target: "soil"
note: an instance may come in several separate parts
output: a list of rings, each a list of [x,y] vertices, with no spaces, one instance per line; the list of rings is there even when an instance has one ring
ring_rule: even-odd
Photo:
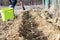
[[[0,19],[0,40],[60,40],[60,19],[58,18],[53,18],[53,15],[51,14],[47,11],[42,11],[44,10],[38,11],[29,10],[29,11],[20,12],[15,18],[13,21],[2,22]]]

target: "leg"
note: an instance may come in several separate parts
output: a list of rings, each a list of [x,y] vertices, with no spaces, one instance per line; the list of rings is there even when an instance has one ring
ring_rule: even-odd
[[[10,7],[13,8],[14,8],[17,2],[17,0],[9,0],[10,4]]]

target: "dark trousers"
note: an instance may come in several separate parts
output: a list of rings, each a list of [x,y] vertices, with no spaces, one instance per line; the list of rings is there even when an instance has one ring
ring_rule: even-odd
[[[17,0],[9,0],[10,4],[10,6],[11,4],[13,8],[14,8],[17,2]]]

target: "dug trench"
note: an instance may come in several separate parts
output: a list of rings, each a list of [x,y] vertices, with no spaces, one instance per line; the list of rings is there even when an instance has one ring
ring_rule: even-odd
[[[31,12],[27,11],[23,13],[22,20],[22,24],[23,22],[22,27],[19,28],[19,31],[20,35],[18,36],[25,38],[22,40],[47,40],[47,36],[45,36],[43,32],[38,30],[38,28],[37,30],[38,25],[35,21],[33,17],[30,13]]]

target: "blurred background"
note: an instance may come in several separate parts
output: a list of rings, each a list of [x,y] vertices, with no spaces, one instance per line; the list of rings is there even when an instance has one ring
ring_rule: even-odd
[[[56,10],[58,10],[58,9],[60,10],[60,0],[22,0],[26,9],[32,9],[35,10],[35,9],[39,9],[40,10],[40,9],[49,9],[51,12],[55,12]],[[8,7],[10,5],[9,0],[0,0],[0,10],[1,8]],[[15,13],[23,8],[20,6],[21,4],[20,3],[21,0],[17,0],[17,3],[15,7],[15,10],[17,10]],[[18,9],[18,10],[17,9]]]
[[[42,0],[22,0],[24,2],[26,6],[27,5],[33,5],[36,4],[34,5],[41,4],[42,4]],[[0,0],[0,5],[3,6],[5,5],[6,6],[10,5],[9,4],[9,0]],[[21,0],[16,0],[18,1],[17,4],[18,5],[20,5],[20,2]]]
[[[48,9],[52,4],[58,6],[59,8],[60,4],[60,0],[53,0],[55,1],[51,0],[22,0],[23,1],[25,5],[42,5],[39,7],[43,6],[41,7],[46,6],[47,6]],[[10,2],[9,4],[9,0],[0,0],[0,6],[9,6]],[[15,5],[20,6],[20,2],[21,0],[17,0],[17,4]]]

